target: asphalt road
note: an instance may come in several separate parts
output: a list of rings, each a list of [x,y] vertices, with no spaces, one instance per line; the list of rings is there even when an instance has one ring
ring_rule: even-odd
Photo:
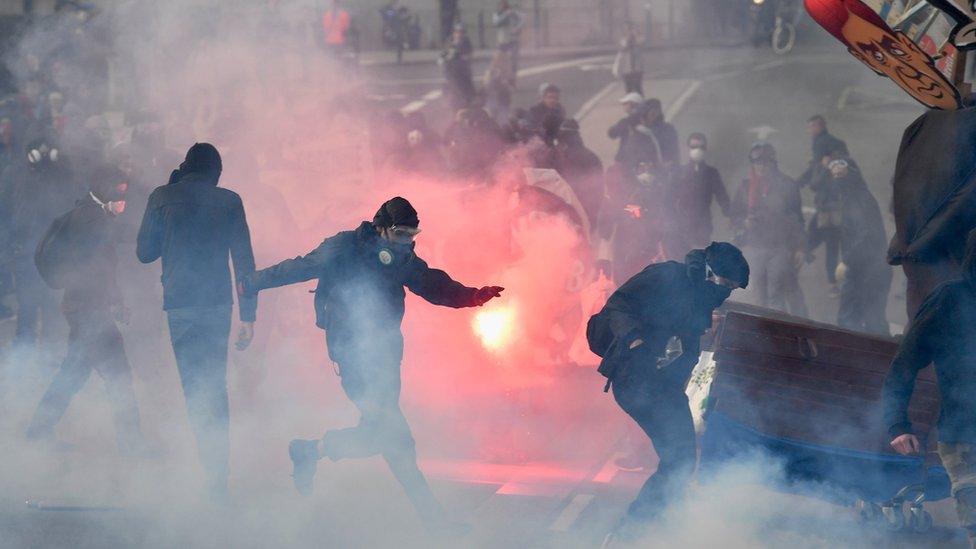
[[[453,515],[474,525],[466,540],[432,544],[418,526],[408,503],[379,460],[334,465],[323,463],[316,495],[306,500],[293,494],[287,476],[233,479],[235,503],[225,510],[173,498],[169,492],[153,493],[138,501],[117,501],[106,488],[133,469],[108,460],[96,475],[69,459],[50,464],[52,476],[67,475],[72,479],[70,497],[50,486],[21,486],[21,491],[0,496],[0,547],[53,546],[90,547],[142,546],[233,547],[307,546],[326,547],[595,547],[624,510],[648,472],[622,472],[612,464],[619,450],[612,446],[585,449],[588,462],[503,464],[472,461],[427,461],[423,465]],[[826,116],[834,133],[847,141],[884,211],[890,199],[890,179],[901,131],[922,110],[889,84],[875,77],[838,47],[827,43],[802,48],[786,58],[747,48],[656,51],[649,55],[647,95],[661,91],[679,99],[665,102],[683,139],[690,131],[704,131],[710,136],[712,161],[721,170],[730,189],[746,174],[748,146],[764,132],[779,150],[782,168],[790,175],[800,175],[809,158],[809,140],[804,133],[805,120],[815,112]],[[925,536],[894,536],[877,526],[858,526],[849,511],[804,498],[777,494],[755,486],[747,471],[731,481],[695,491],[691,508],[685,508],[649,546],[674,547],[683,539],[689,546],[776,547],[966,546],[955,531],[942,527]],[[518,107],[534,104],[538,85],[552,81],[564,89],[563,103],[570,114],[615,98],[605,91],[612,82],[609,56],[581,59],[562,57],[526,61],[514,102]],[[380,109],[418,109],[428,114],[433,126],[442,130],[449,115],[433,92],[439,88],[439,69],[433,65],[364,68],[370,97]],[[801,280],[813,318],[828,321],[836,314],[837,302],[829,298],[820,262],[805,268]],[[592,108],[583,119],[584,135],[597,135],[615,120]],[[903,284],[896,278],[888,319],[895,325],[904,324]],[[151,465],[139,471],[177,483],[185,479],[168,467]],[[57,506],[79,504],[88,509],[44,510],[24,505],[29,497]],[[727,236],[727,225],[715,211],[718,237]],[[937,517],[942,524],[952,524],[944,504]],[[33,454],[18,454],[17,460],[34,460]],[[483,72],[485,63],[479,61],[474,72]]]

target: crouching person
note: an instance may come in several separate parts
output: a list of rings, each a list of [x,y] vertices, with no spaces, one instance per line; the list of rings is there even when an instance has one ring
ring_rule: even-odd
[[[714,242],[705,249],[689,252],[685,263],[672,261],[652,264],[623,284],[609,299],[605,307],[588,321],[587,336],[591,349],[603,358],[600,369],[619,406],[633,418],[650,438],[660,459],[657,471],[649,478],[608,540],[634,540],[640,536],[644,526],[655,519],[665,505],[681,497],[694,471],[697,456],[694,424],[684,388],[700,355],[700,338],[712,324],[712,314],[730,295],[733,290],[746,287],[749,280],[749,267],[740,250],[731,244]]]
[[[883,388],[884,418],[892,438],[891,445],[899,453],[905,455],[921,453],[922,448],[919,438],[914,433],[907,413],[918,371],[934,363],[941,400],[941,407],[938,423],[938,452],[949,475],[961,525],[968,531],[971,546],[976,548],[976,229],[968,234],[963,262],[963,279],[943,284],[930,294],[911,322],[892,364]]]

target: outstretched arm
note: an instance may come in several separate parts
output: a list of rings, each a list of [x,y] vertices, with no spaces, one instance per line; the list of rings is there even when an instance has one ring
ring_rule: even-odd
[[[243,294],[255,294],[260,290],[278,287],[310,280],[320,277],[327,265],[334,261],[342,249],[345,236],[340,234],[325,240],[314,250],[306,255],[283,261],[273,266],[257,271],[251,276],[245,279]]]
[[[454,280],[444,271],[437,269],[430,268],[425,261],[416,256],[409,262],[407,278],[404,283],[409,290],[433,304],[457,308],[481,306],[499,295],[504,288],[491,286],[485,287],[479,289],[466,286]]]

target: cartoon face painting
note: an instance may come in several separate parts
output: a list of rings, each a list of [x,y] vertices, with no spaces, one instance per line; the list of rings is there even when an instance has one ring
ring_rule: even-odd
[[[847,46],[849,52],[878,74],[887,77],[917,100],[930,108],[953,110],[961,108],[961,99],[958,90],[938,69],[934,60],[927,54],[903,32],[893,30],[873,11],[858,0],[805,0],[806,7],[811,16]]]

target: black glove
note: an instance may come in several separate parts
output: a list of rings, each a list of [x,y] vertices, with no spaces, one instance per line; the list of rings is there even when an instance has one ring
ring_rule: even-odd
[[[493,286],[486,286],[476,290],[474,297],[474,302],[476,306],[482,306],[492,299],[501,296],[501,292],[505,289],[503,287]]]

